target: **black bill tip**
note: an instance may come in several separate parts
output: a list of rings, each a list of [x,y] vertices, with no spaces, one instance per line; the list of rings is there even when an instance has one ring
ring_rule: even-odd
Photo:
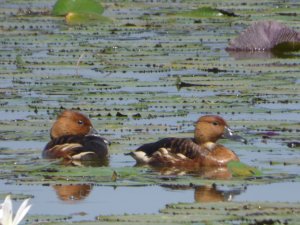
[[[247,139],[246,139],[239,135],[236,135],[230,128],[226,126],[224,130],[224,132],[223,137],[228,139],[240,142],[246,144],[248,143]]]

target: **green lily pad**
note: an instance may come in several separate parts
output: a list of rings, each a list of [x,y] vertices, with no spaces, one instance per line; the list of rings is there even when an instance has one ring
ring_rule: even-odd
[[[189,17],[203,18],[212,17],[223,16],[223,14],[218,10],[209,6],[204,6],[191,11],[185,12],[184,11],[181,15]]]
[[[232,161],[228,163],[227,166],[229,170],[232,174],[233,177],[242,177],[257,176],[261,176],[262,174],[262,172],[258,170],[259,169],[247,165],[241,162],[233,161]]]
[[[112,215],[106,216],[100,215],[96,217],[96,221],[86,221],[76,222],[75,224],[81,225],[112,224],[128,225],[133,224],[187,224],[231,224],[235,223],[242,224],[280,224],[284,223],[293,224],[299,224],[298,222],[300,218],[299,214],[300,212],[300,205],[296,203],[273,203],[259,202],[255,203],[247,202],[217,202],[215,203],[181,203],[169,204],[157,214],[132,215],[128,214],[122,215]],[[58,225],[67,223],[66,221],[62,221],[59,216],[54,217],[51,222],[47,222],[42,218],[47,218],[47,216],[35,216],[33,217],[29,217],[29,221],[32,221],[35,217],[39,222],[40,220],[47,224]]]
[[[44,214],[46,215],[30,215],[26,216],[26,222],[32,224],[56,224],[54,223],[61,224],[59,223],[63,224],[67,222],[66,221],[71,219],[72,217],[73,216],[65,215],[50,215]]]
[[[99,216],[97,219],[99,220],[97,224],[107,224],[108,222],[118,224],[150,224],[148,223],[155,224],[159,223],[168,224],[193,224],[197,221],[197,224],[225,224],[240,223],[242,224],[246,222],[250,224],[254,223],[261,224],[279,224],[285,221],[292,224],[296,224],[300,217],[299,216],[300,204],[275,203],[254,203],[242,202],[244,203],[236,202],[220,202],[218,203],[180,203],[167,205],[166,208],[162,209],[158,215],[141,215]],[[290,214],[291,211],[295,213]]]
[[[95,15],[100,15],[104,12],[104,8],[101,4],[101,1],[91,0],[58,0],[55,4],[52,11],[53,15],[58,16],[64,16],[71,12],[87,16],[90,15],[97,14]]]
[[[72,25],[80,24],[84,24],[91,23],[89,24],[96,23],[107,23],[112,21],[107,17],[94,13],[76,13],[70,12],[66,15],[65,19],[67,24]]]

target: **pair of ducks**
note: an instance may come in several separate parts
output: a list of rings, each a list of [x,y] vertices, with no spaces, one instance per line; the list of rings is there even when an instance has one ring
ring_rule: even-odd
[[[165,138],[153,143],[144,144],[135,151],[128,154],[132,156],[139,164],[148,164],[153,166],[194,168],[197,167],[217,167],[226,166],[229,161],[239,161],[238,157],[234,152],[222,145],[216,143],[217,140],[222,137],[245,142],[247,141],[239,136],[234,134],[223,118],[213,115],[206,115],[199,118],[195,125],[194,138]],[[78,112],[70,110],[64,110],[58,117],[51,129],[51,141],[44,147],[43,154],[43,158],[62,158],[68,160],[105,160],[108,156],[108,149],[109,141],[99,135],[99,134],[94,128],[90,120],[84,115]]]

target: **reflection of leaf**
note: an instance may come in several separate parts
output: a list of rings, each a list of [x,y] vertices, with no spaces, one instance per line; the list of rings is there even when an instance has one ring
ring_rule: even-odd
[[[91,0],[58,0],[55,4],[52,11],[53,15],[59,16],[63,16],[66,15],[71,12],[76,13],[88,15],[89,14],[96,14],[100,15],[103,13],[104,9],[102,5],[101,5],[99,1]]]
[[[253,167],[251,167],[241,162],[233,161],[229,163],[228,164],[227,166],[230,171],[234,177],[241,177],[254,176],[258,176],[262,175],[261,171]]]
[[[73,25],[77,24],[94,23],[104,23],[112,21],[109,18],[102,16],[98,14],[92,13],[77,13],[69,12],[65,17],[67,24]]]

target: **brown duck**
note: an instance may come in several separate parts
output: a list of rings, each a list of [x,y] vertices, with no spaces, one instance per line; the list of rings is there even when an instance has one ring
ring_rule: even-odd
[[[51,129],[50,135],[51,139],[45,147],[42,154],[44,158],[48,158],[52,159],[57,158],[61,158],[69,160],[106,160],[108,156],[108,146],[109,142],[105,138],[101,137],[98,133],[94,128],[90,120],[84,115],[78,112],[70,110],[65,110],[59,115],[57,119],[54,123]]]
[[[234,134],[224,119],[218,116],[212,115],[206,115],[199,118],[195,125],[194,138],[174,138],[174,137],[162,139],[156,142],[145,144],[138,148],[136,151],[129,153],[137,162],[137,164],[149,164],[155,166],[170,166],[191,168],[200,167],[211,167],[226,166],[229,161],[239,161],[238,157],[234,152],[222,145],[215,143],[222,137],[241,141],[245,143],[247,141],[240,136]]]

